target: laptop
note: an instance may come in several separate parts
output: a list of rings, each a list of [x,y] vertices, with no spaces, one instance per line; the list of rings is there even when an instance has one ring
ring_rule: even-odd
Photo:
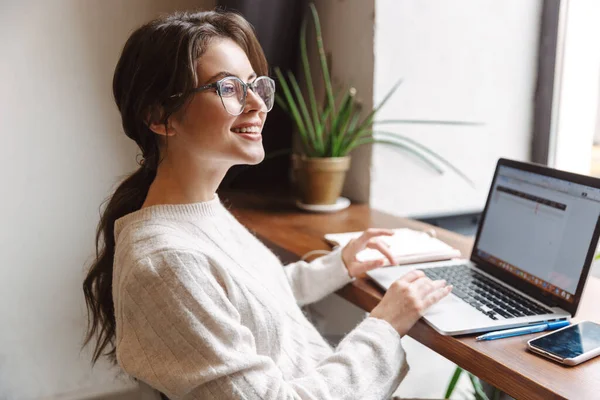
[[[481,217],[470,260],[456,259],[439,262],[381,268],[367,272],[369,277],[384,289],[389,288],[394,281],[412,269],[419,269],[432,279],[445,279],[454,286],[452,293],[427,311],[423,319],[442,335],[457,335],[475,333],[559,320],[569,320],[576,313],[595,252],[600,232],[600,179],[552,169],[544,166],[505,159],[500,159],[497,164],[484,210]]]

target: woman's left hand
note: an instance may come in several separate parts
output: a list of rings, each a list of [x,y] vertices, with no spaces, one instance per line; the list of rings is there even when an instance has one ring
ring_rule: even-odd
[[[382,236],[391,236],[395,233],[391,230],[385,229],[377,229],[369,228],[359,237],[350,241],[342,250],[342,259],[351,277],[357,277],[361,276],[366,272],[373,269],[387,265],[394,265],[395,261],[393,256],[390,251],[388,245],[379,238]],[[369,248],[377,250],[385,256],[380,259],[362,262],[357,260],[356,255],[365,248]]]

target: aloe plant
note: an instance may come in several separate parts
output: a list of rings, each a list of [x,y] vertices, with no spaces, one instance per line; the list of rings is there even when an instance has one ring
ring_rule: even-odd
[[[312,2],[309,6],[314,24],[320,67],[325,89],[326,98],[321,106],[317,101],[307,51],[306,33],[308,17],[303,20],[300,35],[300,44],[302,67],[305,78],[307,96],[303,95],[295,75],[289,70],[286,75],[276,66],[275,72],[283,93],[276,96],[276,102],[292,117],[301,139],[301,153],[308,157],[344,157],[357,147],[367,144],[378,143],[388,145],[411,153],[422,160],[439,174],[444,171],[433,159],[451,169],[468,182],[474,184],[465,174],[437,153],[405,135],[378,128],[378,126],[389,124],[480,125],[476,123],[453,121],[396,119],[376,121],[375,116],[400,86],[403,81],[398,81],[385,96],[381,102],[363,118],[361,118],[362,107],[356,99],[356,90],[352,87],[334,93],[324,48],[319,17],[315,6]]]

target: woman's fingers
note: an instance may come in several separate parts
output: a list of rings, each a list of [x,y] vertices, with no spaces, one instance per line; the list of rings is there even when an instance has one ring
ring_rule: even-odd
[[[420,278],[424,277],[425,275],[423,271],[419,270],[412,270],[404,275],[400,278],[397,280],[408,284],[409,284],[415,281]]]
[[[390,265],[394,265],[396,263],[393,255],[390,250],[388,245],[376,239],[371,239],[366,245],[367,248],[378,250],[381,253],[386,257],[390,264]]]
[[[438,302],[449,294],[451,293],[453,286],[449,285],[437,289],[431,292],[424,300],[424,305],[425,309],[429,308],[430,307],[434,304]]]
[[[356,240],[356,241],[361,247],[365,247],[369,241],[373,238],[380,236],[394,236],[394,231],[387,229],[381,229],[369,228],[362,233]]]
[[[354,269],[355,272],[354,275],[356,277],[363,275],[364,273],[373,269],[381,267],[385,265],[386,265],[387,260],[382,258],[383,259],[372,260],[364,262],[360,262]]]
[[[421,277],[423,278],[418,279],[411,284],[411,288],[415,294],[418,299],[423,299],[427,297],[430,293],[438,289],[446,286],[446,280],[439,280],[433,281],[426,277]]]

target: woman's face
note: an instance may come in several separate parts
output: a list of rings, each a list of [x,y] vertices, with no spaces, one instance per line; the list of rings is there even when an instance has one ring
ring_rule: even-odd
[[[192,94],[188,107],[170,118],[172,136],[168,140],[168,157],[189,157],[198,161],[210,161],[211,165],[228,167],[238,164],[257,164],[264,159],[264,151],[262,141],[262,128],[266,119],[267,111],[266,105],[251,89],[247,90],[246,104],[241,114],[235,117],[226,111],[218,94],[212,89]],[[198,86],[211,84],[227,76],[235,76],[247,83],[252,81],[257,77],[245,52],[232,39],[214,39],[198,62],[197,72]],[[250,132],[240,133],[241,128]]]

